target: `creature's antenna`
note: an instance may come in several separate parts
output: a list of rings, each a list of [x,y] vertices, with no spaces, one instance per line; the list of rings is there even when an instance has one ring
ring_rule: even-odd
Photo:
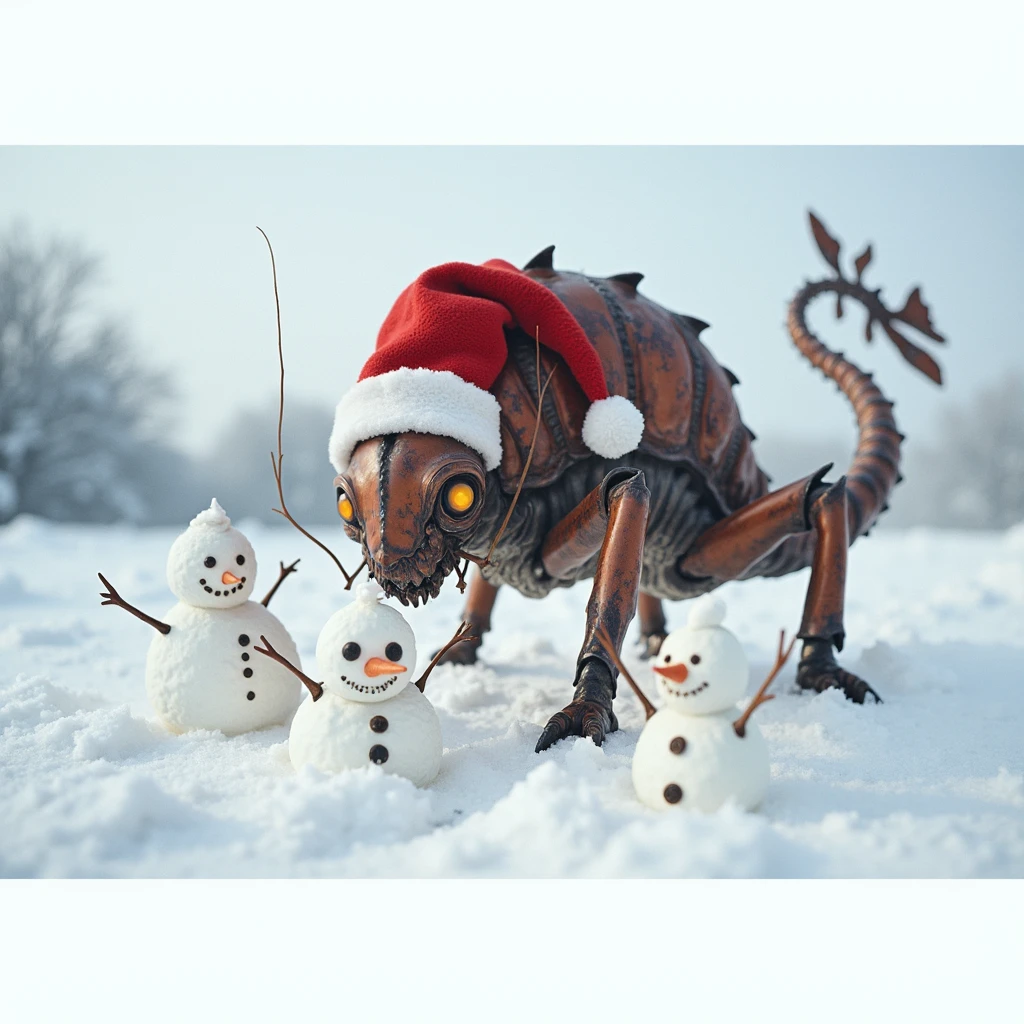
[[[346,590],[350,589],[362,568],[366,565],[365,558],[353,575],[348,574],[335,554],[323,543],[302,526],[291,514],[287,507],[282,484],[283,450],[282,442],[285,388],[285,370],[283,354],[281,315],[275,256],[270,240],[261,227],[257,226],[257,230],[263,235],[269,250],[271,260],[276,313],[277,338],[280,372],[279,395],[279,410],[277,432],[277,455],[272,452],[270,456],[281,507],[272,510],[288,520],[300,533],[319,547],[331,558],[346,580]]]
[[[542,404],[549,385],[558,367],[554,366],[548,375],[542,387],[540,373],[541,364],[539,334],[539,326],[535,330],[536,354],[536,377],[538,393],[537,413],[530,447],[512,501],[500,526],[493,538],[486,556],[482,560],[463,552],[457,552],[460,556],[475,563],[481,568],[488,566],[495,549],[509,523],[522,491],[532,462],[539,433]],[[460,575],[460,590],[464,589],[464,570]]]

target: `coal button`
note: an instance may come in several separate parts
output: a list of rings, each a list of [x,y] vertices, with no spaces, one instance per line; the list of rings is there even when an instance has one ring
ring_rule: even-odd
[[[683,794],[681,787],[673,783],[665,787],[663,794],[666,801],[670,804],[676,804],[682,800]]]
[[[382,733],[386,731],[388,727],[388,721],[385,716],[378,715],[371,718],[369,725],[371,730],[377,733]]]
[[[243,676],[247,678],[251,677],[253,674],[253,668],[246,667],[243,671]]]
[[[250,642],[250,637],[246,634],[242,633],[238,638],[238,641],[241,646],[247,646]]]
[[[669,748],[672,753],[678,755],[683,753],[686,748],[686,741],[682,736],[677,736],[670,741]]]
[[[255,694],[252,690],[247,693],[247,700],[251,700],[250,701],[255,699]]]
[[[374,763],[379,765],[385,763],[388,759],[389,753],[386,747],[380,744],[376,744],[370,748],[369,755],[369,759]]]

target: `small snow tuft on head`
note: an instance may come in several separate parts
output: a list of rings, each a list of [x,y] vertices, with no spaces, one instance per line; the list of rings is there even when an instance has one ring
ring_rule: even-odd
[[[221,531],[227,531],[231,526],[231,521],[217,499],[213,498],[210,507],[200,512],[190,523],[190,527],[206,527]]]
[[[722,626],[726,613],[726,604],[720,599],[707,594],[697,599],[694,603],[690,611],[687,624],[689,628],[696,629],[718,627]]]
[[[381,602],[384,596],[382,588],[374,581],[367,581],[356,586],[355,591],[355,600],[360,603],[372,604]]]

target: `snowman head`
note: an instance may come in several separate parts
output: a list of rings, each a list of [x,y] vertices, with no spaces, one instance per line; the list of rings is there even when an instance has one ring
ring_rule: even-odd
[[[737,638],[721,625],[727,612],[724,603],[716,598],[705,596],[695,601],[686,626],[673,631],[665,638],[653,665],[658,687],[667,707],[685,714],[699,715],[723,711],[733,706],[746,693],[749,671],[747,658]]]
[[[217,500],[213,499],[210,508],[199,513],[191,522],[189,526],[173,543],[168,556],[167,577],[171,590],[183,604],[204,608],[225,608],[241,605],[248,600],[253,590],[257,567],[253,548],[245,536],[231,526],[230,520]]]
[[[414,633],[399,611],[381,603],[383,592],[376,583],[364,583],[356,588],[355,600],[330,618],[319,635],[316,651],[318,673],[325,689],[348,700],[370,703],[386,700],[394,696],[408,685],[417,658]]]

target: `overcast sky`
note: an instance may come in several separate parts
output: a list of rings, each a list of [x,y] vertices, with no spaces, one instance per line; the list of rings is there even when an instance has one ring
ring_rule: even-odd
[[[918,283],[949,346],[930,348],[946,372],[947,389],[939,390],[904,364],[883,336],[866,347],[859,310],[836,326],[828,299],[811,310],[812,327],[871,371],[896,404],[897,420],[912,439],[925,437],[941,405],[1022,364],[1019,295],[1024,269],[1024,149],[840,148],[15,148],[0,148],[0,227],[20,220],[40,237],[56,233],[75,238],[105,258],[101,304],[122,316],[148,363],[173,370],[178,387],[177,442],[195,452],[240,407],[264,404],[277,386],[271,269],[257,223],[270,234],[278,259],[290,395],[335,403],[371,351],[378,326],[400,291],[422,270],[439,262],[501,257],[520,265],[549,243],[556,243],[556,267],[602,274],[641,270],[646,276],[640,290],[660,303],[713,324],[702,338],[743,383],[736,391],[745,421],[758,433],[853,437],[850,412],[842,397],[802,363],[783,330],[786,303],[800,282],[826,269],[810,239],[805,210],[813,208],[842,242],[849,261],[871,240],[876,257],[865,278],[897,309],[912,285]]]

